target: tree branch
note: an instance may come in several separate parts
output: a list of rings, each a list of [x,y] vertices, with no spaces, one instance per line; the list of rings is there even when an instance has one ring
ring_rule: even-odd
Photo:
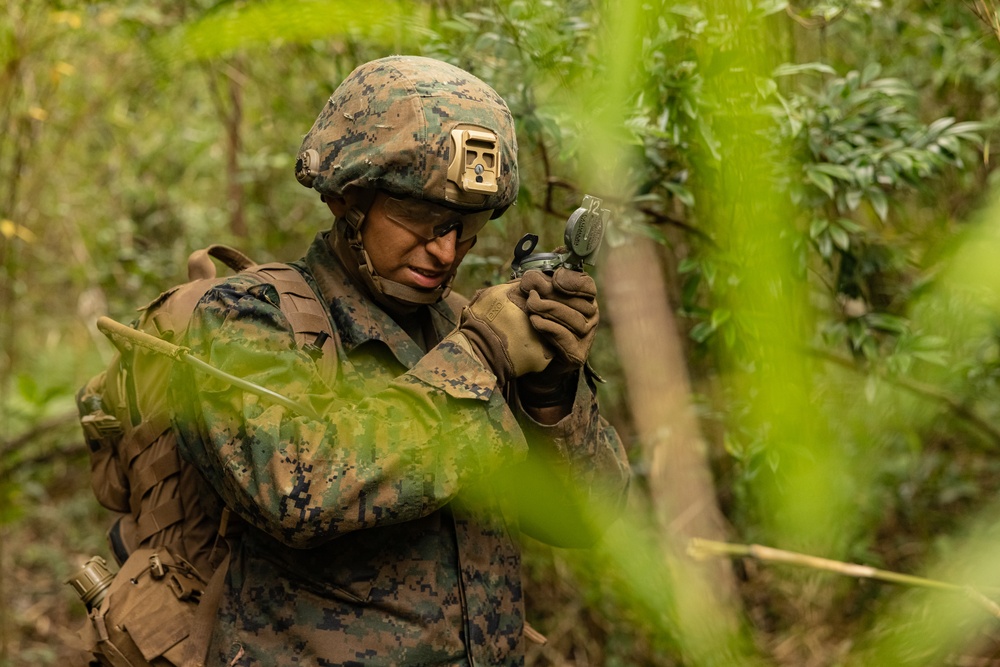
[[[80,440],[57,445],[49,449],[33,453],[3,466],[5,476],[22,469],[47,463],[57,460],[85,455],[87,449],[86,445]]]
[[[906,390],[920,397],[930,399],[943,404],[957,416],[966,421],[978,429],[998,446],[1000,446],[1000,430],[974,412],[969,406],[950,395],[933,386],[899,377],[891,377],[881,373],[878,376],[883,380],[902,389]],[[859,367],[851,360],[821,349],[809,348],[808,352],[818,358],[841,367],[861,373]]]
[[[75,421],[78,416],[74,409],[65,413],[51,417],[37,424],[23,433],[6,442],[0,442],[0,456],[6,456],[22,448],[34,440],[48,433],[64,427]]]

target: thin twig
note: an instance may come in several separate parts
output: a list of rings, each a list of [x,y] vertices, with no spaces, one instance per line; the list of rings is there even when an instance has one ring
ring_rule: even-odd
[[[0,456],[5,456],[21,448],[37,438],[51,431],[57,430],[68,425],[77,419],[77,412],[73,409],[62,414],[51,417],[39,423],[30,429],[6,442],[0,441]]]
[[[655,224],[671,226],[696,237],[714,248],[718,249],[718,244],[705,232],[686,222],[660,212],[648,207],[638,207],[637,210],[648,218]],[[548,213],[558,216],[563,217],[563,213],[555,210],[551,203],[553,189],[561,188],[577,194],[580,190],[574,183],[553,176],[546,177],[547,189],[546,204],[544,210]],[[601,200],[620,205],[628,205],[627,201],[621,198],[605,195],[600,195]]]
[[[87,448],[81,436],[79,440],[61,444],[46,450],[36,452],[18,459],[11,463],[5,463],[3,470],[4,475],[9,475],[24,468],[28,468],[60,460],[65,460],[85,455]]]
[[[995,7],[991,6],[991,3],[986,0],[965,0],[964,4],[984,23],[988,26],[998,40],[1000,40],[1000,11]]]
[[[643,207],[638,210],[650,218],[656,223],[675,227],[684,232],[692,234],[715,249],[719,249],[719,245],[708,234],[686,222],[659,212],[647,207]]]
[[[965,594],[982,606],[994,617],[1000,618],[1000,606],[973,587],[889,571],[863,565],[855,564],[754,544],[737,544],[713,541],[700,538],[692,538],[688,544],[688,554],[699,561],[712,557],[750,557],[761,561],[788,564],[854,577]]]

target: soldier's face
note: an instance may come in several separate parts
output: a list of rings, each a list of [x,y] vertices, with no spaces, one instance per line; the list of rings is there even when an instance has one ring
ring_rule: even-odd
[[[433,289],[442,285],[457,268],[476,241],[475,236],[460,241],[461,226],[456,226],[440,236],[428,238],[428,233],[421,234],[418,226],[402,220],[398,210],[400,200],[392,201],[389,195],[380,192],[376,196],[362,226],[361,233],[363,244],[378,275],[407,286],[419,289]],[[331,208],[336,215],[338,210],[331,204]]]

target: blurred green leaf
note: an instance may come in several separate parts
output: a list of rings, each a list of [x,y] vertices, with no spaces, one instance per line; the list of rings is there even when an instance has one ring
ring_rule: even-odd
[[[833,198],[835,194],[835,186],[832,178],[822,171],[817,168],[817,165],[807,165],[806,170],[807,178],[830,198]]]
[[[399,0],[269,0],[255,3],[226,3],[194,21],[179,25],[165,35],[154,40],[151,47],[167,61],[205,60],[227,55],[237,51],[289,43],[305,44],[314,40],[332,37],[367,39],[403,50],[413,50],[424,35],[429,18],[429,5]]]

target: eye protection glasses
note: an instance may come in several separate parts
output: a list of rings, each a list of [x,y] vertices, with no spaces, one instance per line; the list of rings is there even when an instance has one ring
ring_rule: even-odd
[[[427,241],[447,235],[453,230],[457,230],[457,242],[462,243],[471,240],[483,229],[492,215],[494,209],[465,213],[461,213],[426,201],[389,197],[384,200],[383,211],[388,219]]]

